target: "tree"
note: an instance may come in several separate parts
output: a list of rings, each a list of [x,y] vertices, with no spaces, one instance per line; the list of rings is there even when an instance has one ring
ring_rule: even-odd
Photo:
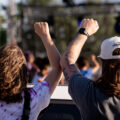
[[[27,4],[32,5],[49,5],[51,2],[51,0],[26,0]]]
[[[56,40],[55,42],[58,47],[58,48],[62,54],[63,51],[64,53],[64,51],[68,45],[68,43],[70,43],[73,38],[74,38],[76,34],[78,29],[77,20],[75,17],[71,17],[68,16],[64,17],[56,17],[55,32],[56,36]]]
[[[2,27],[2,23],[6,20],[4,18],[0,13],[0,46],[6,43],[6,30]]]
[[[6,42],[6,38],[7,40],[6,35],[6,30],[2,28],[1,30],[0,28],[0,46],[5,44]]]
[[[24,48],[26,49],[30,49],[36,53],[36,54],[40,52],[38,51],[44,52],[44,48],[42,43],[39,39],[35,34],[33,29],[33,25],[35,21],[48,21],[49,23],[49,17],[52,16],[51,19],[54,19],[54,25],[53,25],[50,27],[52,35],[54,34],[55,37],[54,40],[57,46],[61,53],[65,50],[68,44],[73,38],[77,32],[78,30],[78,25],[77,16],[73,14],[73,16],[69,16],[69,13],[79,13],[80,16],[79,10],[82,13],[94,13],[92,14],[85,14],[84,17],[87,18],[93,18],[97,20],[98,20],[100,27],[99,31],[93,36],[88,38],[87,42],[84,47],[83,50],[82,54],[89,54],[93,53],[97,55],[99,54],[99,50],[101,42],[106,38],[113,36],[116,34],[114,30],[114,25],[115,21],[114,16],[113,14],[95,14],[95,10],[96,12],[100,12],[107,9],[112,9],[110,8],[112,7],[108,8],[105,6],[99,7],[101,6],[91,6],[87,7],[83,6],[85,7],[72,8],[64,9],[65,8],[57,9],[40,9],[38,10],[40,15],[42,15],[43,13],[43,17],[39,18],[39,17],[26,18],[28,19],[28,23],[26,24],[29,29],[28,31],[24,31],[24,37],[23,35],[24,43]],[[26,0],[29,1],[28,4],[36,4],[36,3],[40,5],[49,5],[53,2],[51,1],[43,0],[44,2],[39,1],[37,0],[33,2],[33,0]],[[97,1],[95,0],[88,0],[88,2],[95,2]],[[101,2],[101,0],[99,0],[96,2]],[[109,25],[109,30],[108,28]],[[28,33],[28,37],[27,35]],[[44,16],[45,15],[45,18]]]
[[[56,45],[61,52],[63,52],[65,50],[68,43],[75,35],[77,31],[77,19],[75,17],[61,16],[62,17],[58,16],[53,16],[57,13],[63,13],[67,10],[61,9],[63,10],[59,9],[43,9],[41,10],[41,9],[37,11],[40,11],[39,15],[40,14],[44,14],[42,13],[48,14],[48,16],[44,18],[44,16],[40,18],[39,17],[37,18],[32,18],[29,22],[28,20],[27,26],[29,26],[29,30],[23,33],[24,44],[24,48],[26,49],[30,49],[31,50],[35,52],[33,53],[39,54],[39,51],[43,52],[45,51],[42,43],[39,39],[35,34],[33,29],[33,25],[35,21],[46,21],[50,24],[50,28],[51,34],[53,37],[53,33],[55,38],[52,39],[55,41]],[[44,2],[38,1],[34,1],[33,3],[33,0],[27,0],[28,2],[28,4],[34,4],[41,5],[45,4],[43,5],[48,5],[52,3],[52,1],[42,1]],[[51,25],[50,21],[49,22],[49,18],[51,21],[52,22],[54,22],[54,25]],[[53,21],[51,20],[51,19],[55,19]],[[27,19],[29,19],[28,17]]]

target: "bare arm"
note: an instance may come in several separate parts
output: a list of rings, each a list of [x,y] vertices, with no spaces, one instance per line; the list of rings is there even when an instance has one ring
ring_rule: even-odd
[[[91,55],[91,59],[94,65],[93,69],[92,67],[92,72],[93,74],[97,72],[99,70],[100,66],[97,60],[96,59],[95,55]]]
[[[75,72],[79,72],[79,70],[75,64],[79,56],[83,46],[85,43],[87,39],[87,36],[86,35],[78,34],[71,44],[68,47],[64,53],[61,59],[60,63],[63,70],[63,72],[65,76],[66,80],[68,80],[68,82],[71,77]],[[98,29],[99,28],[98,25],[97,21],[95,21],[92,19],[84,19],[82,22],[81,28],[85,28],[89,35],[91,35],[95,33]]]
[[[59,81],[61,77],[62,72],[61,69],[59,62],[60,64],[60,56],[59,52],[56,47],[54,43],[51,38],[49,31],[48,24],[44,22],[39,22],[41,23],[35,23],[34,28],[35,26],[35,32],[40,36],[45,47],[47,52],[48,58],[50,62],[50,64],[52,68],[51,72],[49,73],[45,80],[46,81],[49,83],[51,90],[51,94],[52,94]]]

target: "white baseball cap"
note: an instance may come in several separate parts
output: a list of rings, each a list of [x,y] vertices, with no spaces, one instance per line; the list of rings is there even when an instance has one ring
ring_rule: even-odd
[[[101,45],[101,51],[99,56],[97,56],[103,59],[119,59],[120,57],[120,55],[112,55],[113,51],[117,48],[120,48],[120,37],[114,36],[116,37],[109,38],[103,41]]]

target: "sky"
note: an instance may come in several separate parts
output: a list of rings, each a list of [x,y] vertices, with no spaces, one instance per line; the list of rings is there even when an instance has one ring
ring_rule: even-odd
[[[0,5],[6,5],[7,4],[9,0],[0,0]],[[21,0],[14,0],[18,2]]]

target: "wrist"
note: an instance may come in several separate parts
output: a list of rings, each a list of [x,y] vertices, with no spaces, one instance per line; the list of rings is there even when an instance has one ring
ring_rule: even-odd
[[[50,38],[50,34],[42,34],[44,35],[39,35],[41,39]]]
[[[44,40],[51,40],[51,38],[50,34],[45,34],[41,36],[41,39]]]
[[[85,29],[87,28],[83,28],[83,27],[79,29],[78,33],[83,35],[87,35],[85,36],[89,37],[89,34],[87,30]]]
[[[53,43],[52,39],[50,35],[51,34],[45,34],[47,35],[43,35],[41,38],[44,44],[44,42],[46,42],[50,44],[51,46]]]
[[[79,34],[76,35],[84,40],[87,40],[88,37],[86,35],[82,34],[77,33]]]

